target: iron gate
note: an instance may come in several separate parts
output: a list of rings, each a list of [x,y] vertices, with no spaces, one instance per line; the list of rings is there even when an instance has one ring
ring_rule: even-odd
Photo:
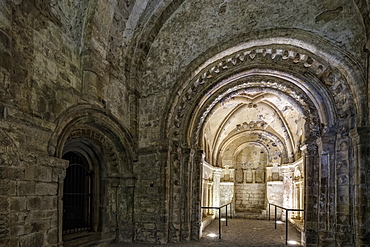
[[[64,182],[63,205],[63,234],[67,234],[91,230],[92,220],[92,201],[91,194],[92,188],[91,173],[86,166],[86,162],[83,162],[83,159],[75,154],[72,154],[67,157],[70,163],[66,171],[66,176]]]

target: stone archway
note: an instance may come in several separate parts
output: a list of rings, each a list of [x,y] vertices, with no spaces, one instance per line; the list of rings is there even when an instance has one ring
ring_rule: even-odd
[[[349,131],[364,124],[366,114],[364,81],[358,68],[351,59],[327,43],[322,43],[323,47],[318,47],[288,38],[273,38],[268,40],[259,40],[244,43],[224,51],[208,60],[197,68],[187,80],[178,87],[179,92],[171,105],[166,125],[169,130],[166,134],[169,139],[169,176],[168,181],[171,187],[169,196],[170,226],[170,241],[199,237],[200,221],[199,212],[201,197],[200,193],[201,149],[202,131],[216,105],[221,101],[225,100],[257,88],[285,95],[298,106],[305,119],[303,142],[295,145],[303,151],[306,181],[305,208],[310,209],[305,212],[305,226],[304,239],[307,245],[333,242],[344,243],[352,243],[355,229],[351,227],[351,209],[343,212],[343,207],[347,208],[355,203],[345,199],[353,189],[348,181],[353,174],[349,167],[359,165],[355,163],[350,164],[350,144]],[[344,178],[342,184],[334,179],[339,176]],[[180,201],[177,192],[187,196]],[[338,224],[339,217],[347,219]],[[341,170],[336,167],[344,162]],[[335,204],[335,198],[341,199]],[[330,54],[323,51],[332,51]],[[342,236],[336,240],[336,236]]]
[[[76,153],[83,155],[91,167],[94,181],[93,188],[91,193],[95,194],[95,198],[92,203],[93,210],[92,225],[91,231],[96,233],[96,239],[100,239],[106,241],[118,240],[124,242],[132,242],[134,232],[133,219],[134,187],[136,178],[132,171],[132,164],[134,158],[132,140],[129,134],[114,118],[103,112],[100,108],[88,105],[78,105],[67,110],[63,115],[58,118],[56,131],[53,134],[49,144],[49,154],[61,159],[65,154]],[[59,222],[61,222],[63,213],[61,210],[63,190],[59,189]],[[59,223],[59,241],[62,241],[62,225]],[[78,241],[82,245],[83,238],[75,241],[72,237],[71,242]],[[86,241],[91,241],[91,235],[86,235]],[[63,187],[63,179],[59,181],[61,189]]]

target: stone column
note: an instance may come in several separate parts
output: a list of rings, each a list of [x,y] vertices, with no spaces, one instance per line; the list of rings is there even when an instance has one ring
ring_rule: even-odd
[[[349,246],[353,245],[353,215],[352,217],[353,209],[353,196],[351,193],[351,175],[353,172],[351,168],[352,163],[350,159],[351,148],[350,139],[347,135],[338,134],[336,142],[336,151],[335,184],[336,188],[335,193],[336,193],[335,216],[335,241],[337,246]]]
[[[319,190],[318,220],[319,240],[319,245],[325,246],[329,246],[334,244],[335,240],[335,211],[336,194],[335,187],[336,189],[335,160],[335,151],[336,135],[335,131],[325,133],[321,138],[317,139],[318,149],[318,154],[320,154],[319,163],[319,178],[318,182]]]
[[[191,239],[198,239],[200,234],[201,218],[201,179],[202,153],[199,151],[195,151],[189,148],[185,147],[180,148],[176,142],[171,153],[170,186],[169,221],[168,238],[169,242],[174,242],[187,241]]]
[[[58,192],[57,190],[58,198],[58,203],[57,207],[58,215],[58,238],[57,245],[62,247],[63,243],[62,234],[63,214],[63,202],[62,197],[63,199],[63,193],[64,181],[66,174],[66,170],[69,164],[68,160],[58,159],[55,163],[59,165],[59,169],[56,169],[57,173],[59,171],[57,178],[58,186]]]
[[[212,206],[216,207],[220,206],[220,181],[222,169],[220,168],[215,168],[214,172],[213,173],[213,201]],[[218,212],[217,210],[215,213],[216,217],[219,217]]]
[[[202,219],[201,212],[201,196],[200,189],[201,191],[202,167],[202,151],[200,150],[194,151],[193,149],[192,154],[192,161],[190,182],[192,186],[190,191],[189,189],[189,193],[191,197],[191,203],[190,207],[192,208],[191,215],[191,240],[195,240],[199,239],[201,235],[200,230],[201,232],[201,223]],[[206,190],[208,190],[208,185],[206,185]]]
[[[353,221],[354,229],[354,238],[355,246],[366,246],[369,244],[370,228],[370,207],[369,203],[370,197],[370,149],[370,127],[358,127],[360,128],[354,129],[350,132],[350,136],[352,140],[353,150],[353,156],[354,184],[354,223]]]
[[[181,179],[181,199],[182,203],[181,208],[181,241],[187,240],[186,241],[190,240],[191,232],[191,219],[196,220],[196,215],[191,215],[200,209],[200,191],[193,191],[194,185],[195,185],[200,189],[200,182],[201,177],[200,174],[194,174],[193,165],[194,151],[188,148],[181,148],[182,155],[181,162],[182,163],[180,181]],[[197,203],[198,207],[194,208],[193,202]],[[198,177],[200,181],[195,181]],[[200,165],[201,161],[197,164]]]
[[[117,202],[118,200],[118,238],[119,242],[132,242],[134,237],[134,221],[133,217],[134,211],[133,213],[134,205],[134,195],[135,185],[137,178],[132,174],[126,174],[120,178],[120,183],[119,187],[117,191],[118,195]]]
[[[305,211],[305,234],[304,238],[306,246],[309,247],[317,246],[318,240],[318,223],[317,225],[318,217],[318,169],[318,152],[316,143],[312,142],[307,144],[302,150],[304,157],[305,177],[306,192]]]
[[[181,207],[181,203],[182,191],[180,181],[180,176],[181,178],[180,172],[181,168],[180,155],[180,148],[178,148],[179,144],[175,142],[171,151],[170,152],[170,167],[167,175],[168,177],[168,182],[166,181],[170,187],[169,190],[169,207],[168,212],[169,216],[168,229],[168,241],[176,243],[180,241],[180,228],[181,218],[180,220],[181,213],[180,209]]]

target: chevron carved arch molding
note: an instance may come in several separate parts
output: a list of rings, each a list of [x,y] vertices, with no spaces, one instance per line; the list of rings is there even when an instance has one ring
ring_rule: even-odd
[[[324,102],[316,102],[316,109],[319,103],[325,105],[325,112],[319,112],[321,121],[329,128],[337,124],[341,132],[345,132],[354,127],[353,120],[361,125],[366,121],[364,117],[365,108],[364,101],[367,96],[362,94],[365,83],[361,73],[361,68],[346,56],[339,58],[337,49],[332,55],[324,53],[316,47],[296,41],[301,47],[288,44],[293,42],[289,38],[287,44],[268,44],[266,40],[260,41],[264,45],[250,47],[239,50],[238,49],[252,44],[245,44],[230,49],[213,57],[203,64],[194,72],[189,80],[180,88],[170,112],[171,119],[167,122],[170,135],[176,140],[180,139],[190,141],[185,136],[189,133],[195,133],[193,128],[187,133],[179,131],[187,129],[184,123],[188,124],[194,116],[193,111],[204,103],[199,101],[205,94],[207,99],[218,90],[219,83],[241,71],[249,69],[251,71],[262,68],[270,68],[278,79],[283,79],[287,78],[276,76],[282,72],[293,78],[300,78],[294,81],[296,88],[301,88],[307,96],[311,93],[296,82],[303,82],[315,89]],[[281,91],[281,84],[272,85],[274,82],[268,82],[267,86]],[[259,87],[265,83],[256,82]],[[311,51],[302,47],[307,46]],[[232,50],[234,54],[228,55]],[[319,121],[315,125],[320,126]],[[276,41],[272,39],[270,42]]]
[[[226,80],[227,87],[223,87],[214,97],[210,97],[203,105],[194,111],[194,116],[191,120],[188,136],[188,142],[195,146],[201,134],[202,126],[206,123],[213,113],[213,110],[219,102],[233,98],[236,95],[248,92],[250,90],[256,90],[267,93],[283,96],[289,101],[293,102],[297,107],[297,109],[310,124],[310,128],[311,130],[309,134],[314,137],[318,137],[320,134],[319,124],[320,116],[316,110],[316,106],[309,96],[304,93],[304,91],[294,85],[294,84],[287,81],[272,77],[263,77],[268,81],[264,81],[258,76],[245,76],[247,77],[242,77],[236,80]],[[291,150],[291,146],[287,149]]]

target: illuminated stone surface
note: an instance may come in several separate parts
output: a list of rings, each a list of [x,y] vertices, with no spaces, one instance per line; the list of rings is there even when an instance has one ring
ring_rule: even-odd
[[[369,7],[366,1],[333,0],[329,1],[291,1],[177,0],[77,1],[3,0],[0,4],[0,224],[0,246],[69,246],[93,243],[104,246],[114,242],[174,243],[200,238],[203,218],[214,217],[213,209],[201,210],[201,206],[218,206],[231,201],[235,215],[266,217],[267,202],[278,203],[287,208],[304,208],[306,213],[292,213],[292,219],[302,230],[302,241],[307,246],[365,246],[370,242],[369,123],[368,59]],[[77,178],[75,188],[82,206],[75,212],[65,204],[69,195],[63,192],[65,177]],[[78,164],[87,171],[86,177],[70,172],[74,161],[68,156],[80,160]],[[68,223],[76,233],[67,234]],[[80,222],[90,234],[81,231]],[[77,223],[70,223],[79,216]]]

